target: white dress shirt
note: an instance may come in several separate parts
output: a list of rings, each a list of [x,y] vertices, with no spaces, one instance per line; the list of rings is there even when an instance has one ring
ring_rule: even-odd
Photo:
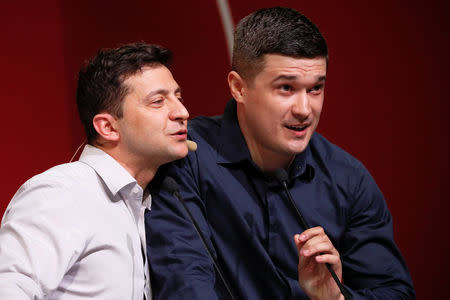
[[[149,194],[145,194],[134,178],[114,159],[98,148],[87,145],[84,149],[79,161],[54,167],[28,180],[17,192],[11,201],[3,217],[0,229],[0,299],[59,299],[63,300],[88,299],[125,299],[142,300],[145,293],[146,299],[151,300],[151,293],[146,254],[144,224],[144,208],[150,208],[151,198]]]

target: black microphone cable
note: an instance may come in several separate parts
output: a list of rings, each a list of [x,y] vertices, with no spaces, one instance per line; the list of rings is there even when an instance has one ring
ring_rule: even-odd
[[[212,250],[206,241],[206,239],[202,233],[199,226],[185,202],[180,195],[179,190],[178,184],[172,177],[166,176],[162,183],[162,188],[169,192],[176,198],[179,200],[188,214],[191,221],[194,226],[196,231],[207,251],[209,256],[213,262],[214,266],[226,288],[232,300],[237,300],[237,298],[234,294],[229,283],[226,279],[221,268],[220,267],[218,262],[214,256]]]
[[[299,210],[293,199],[291,194],[287,186],[288,175],[284,169],[281,168],[276,170],[275,176],[280,183],[283,187],[288,197],[289,201],[291,205],[294,209],[298,218],[300,225],[306,229],[310,229],[311,228],[308,224]],[[343,295],[346,300],[351,300],[352,296],[343,285],[340,281],[336,274],[329,263],[325,263],[326,267],[336,283],[339,289]]]

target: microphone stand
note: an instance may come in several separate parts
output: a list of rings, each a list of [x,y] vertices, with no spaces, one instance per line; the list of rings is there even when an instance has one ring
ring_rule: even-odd
[[[199,226],[185,202],[180,195],[178,185],[176,181],[171,177],[168,176],[164,178],[162,183],[162,187],[169,192],[181,203],[188,214],[191,222],[193,224],[196,231],[207,251],[209,256],[212,260],[213,264],[230,296],[232,300],[237,300],[237,298],[234,294],[229,283],[226,279],[220,266],[218,262],[214,256],[212,250],[209,246],[204,236],[201,231]]]
[[[293,199],[291,194],[287,186],[287,181],[288,177],[286,171],[283,169],[277,169],[275,175],[278,181],[279,181],[287,195],[291,205],[294,209],[296,213],[298,219],[301,226],[307,229],[312,228],[308,224],[299,210]],[[329,263],[325,263],[326,267],[346,300],[351,300],[352,296],[343,285],[340,281],[336,274]]]

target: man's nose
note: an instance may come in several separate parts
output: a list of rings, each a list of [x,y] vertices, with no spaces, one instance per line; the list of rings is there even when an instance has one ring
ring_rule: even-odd
[[[181,120],[183,121],[188,119],[189,118],[189,114],[187,110],[181,101],[177,98],[177,99],[173,101],[173,102],[169,116],[171,120]]]
[[[292,111],[293,115],[301,119],[306,119],[311,113],[311,111],[310,100],[308,96],[307,91],[302,91],[302,92],[298,94],[292,107]]]

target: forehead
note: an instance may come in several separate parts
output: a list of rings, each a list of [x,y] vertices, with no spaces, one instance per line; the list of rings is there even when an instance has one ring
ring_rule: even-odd
[[[138,71],[132,75],[128,76],[124,81],[125,85],[133,90],[137,90],[142,89],[146,90],[160,88],[170,88],[177,85],[169,69],[163,65],[148,65],[143,67]]]
[[[298,58],[274,54],[265,54],[263,60],[263,66],[260,72],[256,77],[270,77],[282,75],[293,76],[300,78],[325,77],[326,76],[327,64],[326,58],[322,57],[310,58]]]

